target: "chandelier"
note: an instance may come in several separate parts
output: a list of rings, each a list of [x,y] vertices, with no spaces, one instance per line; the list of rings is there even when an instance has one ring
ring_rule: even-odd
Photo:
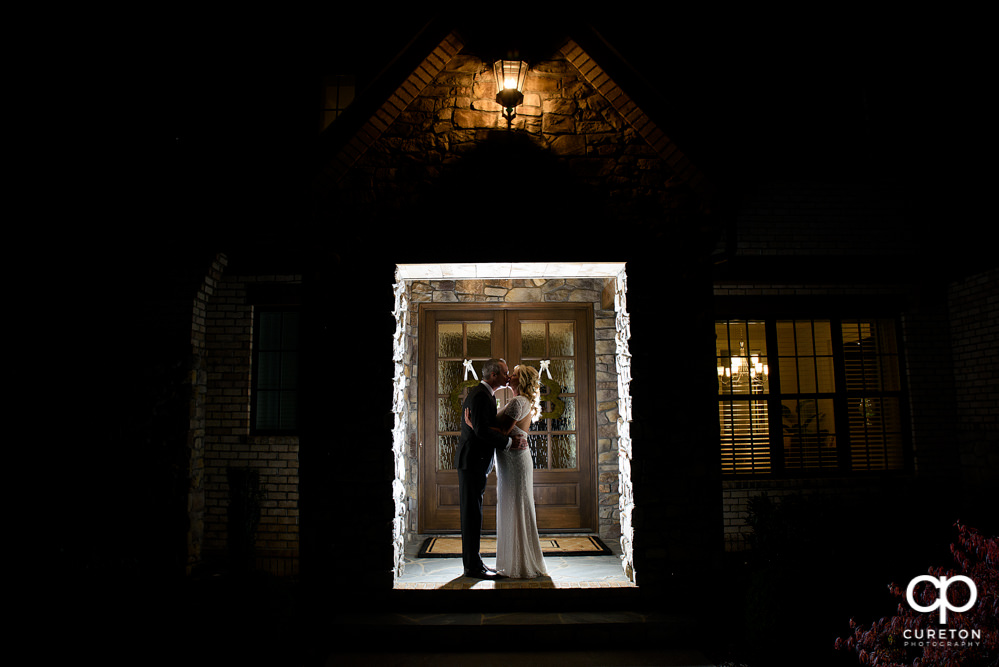
[[[728,364],[719,363],[717,367],[719,382],[724,386],[743,384],[750,382],[754,384],[766,384],[769,379],[769,366],[761,361],[759,350],[755,350],[747,352],[744,341],[740,341],[738,354],[730,356]]]

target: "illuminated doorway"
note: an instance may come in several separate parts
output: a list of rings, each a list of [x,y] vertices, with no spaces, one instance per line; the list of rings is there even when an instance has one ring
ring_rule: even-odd
[[[430,285],[462,285],[469,290],[482,290],[485,301],[498,301],[497,289],[508,289],[509,309],[544,311],[543,304],[565,298],[579,303],[588,296],[554,294],[566,284],[588,280],[605,286],[597,300],[605,305],[596,321],[605,328],[594,344],[596,376],[615,391],[606,391],[603,399],[613,395],[614,400],[601,400],[599,380],[593,396],[586,397],[587,403],[604,409],[594,430],[597,443],[597,467],[585,482],[600,489],[598,521],[610,516],[618,523],[622,566],[628,577],[634,581],[632,511],[634,506],[631,480],[630,397],[629,317],[626,305],[627,284],[624,263],[501,263],[495,264],[426,264],[397,266],[394,315],[397,323],[394,345],[395,378],[393,443],[395,462],[393,535],[396,579],[403,574],[406,540],[417,532],[421,481],[422,461],[428,460],[425,438],[428,429],[421,426],[421,405],[417,399],[420,373],[419,328],[419,302],[466,301],[466,296],[430,294]],[[572,430],[555,430],[554,434],[560,438]],[[613,466],[613,474],[599,472],[601,463],[606,470]],[[432,455],[439,457],[441,451],[434,442]],[[523,301],[534,301],[533,308],[522,308]],[[548,437],[545,447],[550,447],[554,438]],[[440,400],[442,393],[429,397]]]

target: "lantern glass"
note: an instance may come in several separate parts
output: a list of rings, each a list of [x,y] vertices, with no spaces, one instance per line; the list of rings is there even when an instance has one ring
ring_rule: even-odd
[[[502,116],[507,122],[508,129],[512,128],[512,121],[516,115],[515,108],[524,101],[523,89],[528,68],[527,63],[519,60],[499,60],[494,63],[494,75],[497,92],[496,101],[504,110]]]
[[[519,60],[499,60],[494,63],[494,72],[497,90],[497,93],[507,90],[515,90],[523,94],[524,85],[528,68],[527,63]]]

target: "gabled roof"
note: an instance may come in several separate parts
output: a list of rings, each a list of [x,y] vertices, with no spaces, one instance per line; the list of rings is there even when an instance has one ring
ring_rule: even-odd
[[[314,186],[320,191],[338,182],[420,94],[467,45],[459,30],[448,30],[444,36],[429,43],[414,40],[408,52],[395,59],[396,69],[386,69],[379,86],[371,86],[366,105],[355,102],[353,118],[343,117],[326,130],[325,149],[320,158],[320,169]],[[622,117],[672,169],[678,180],[701,194],[706,194],[707,182],[703,173],[654,120],[651,116],[593,54],[572,38],[565,38],[556,51],[579,71],[581,77],[603,96]],[[400,69],[398,65],[408,61],[411,66]],[[394,75],[394,82],[384,81]]]

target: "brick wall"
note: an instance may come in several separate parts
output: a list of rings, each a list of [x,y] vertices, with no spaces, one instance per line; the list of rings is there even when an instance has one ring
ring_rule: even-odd
[[[737,218],[729,252],[735,257],[800,258],[843,256],[843,267],[862,266],[865,261],[881,261],[884,257],[902,254],[906,249],[900,240],[905,238],[898,203],[860,184],[773,182],[757,185],[745,195]],[[749,499],[762,494],[779,498],[792,493],[834,495],[843,503],[855,502],[880,488],[882,481],[870,478],[839,477],[818,479],[811,478],[728,480],[722,482],[725,550],[738,551],[748,548],[751,529],[747,524]],[[742,279],[729,282],[715,281],[714,292],[715,297],[813,297],[817,299],[850,296],[868,299],[880,296],[898,298],[905,293],[905,286],[893,283],[875,284],[849,281],[849,271],[842,271],[824,281],[824,277],[811,275],[776,283],[772,279],[753,282]],[[906,333],[919,339],[920,326],[909,319]]]
[[[188,501],[187,568],[188,572],[201,561],[205,526],[205,447],[206,425],[206,399],[208,388],[207,358],[208,350],[208,336],[207,325],[209,308],[228,261],[224,255],[219,255],[213,262],[202,284],[195,295],[191,328],[192,365],[190,378],[191,386],[190,427],[187,438],[189,491]]]
[[[835,495],[843,504],[859,503],[863,498],[882,492],[886,480],[869,477],[834,477],[821,479],[803,478],[741,480],[728,479],[722,482],[724,522],[724,542],[726,551],[740,551],[748,548],[751,529],[746,523],[749,499],[763,493],[777,498],[794,493],[809,495]],[[876,295],[898,297],[901,292],[900,286],[874,285],[870,286],[839,284],[814,285],[810,284],[747,284],[725,283],[715,285],[715,296],[744,296],[748,298],[762,296],[812,296],[818,298],[849,295],[868,297]],[[939,332],[939,320],[931,319],[930,324],[923,323],[921,328],[910,318],[903,328],[903,338],[933,338],[933,326]],[[924,460],[938,462],[943,458],[931,444],[940,442],[927,436],[927,446],[914,453],[917,467],[923,467]],[[948,368],[943,358],[943,369]],[[942,372],[934,366],[934,372]]]
[[[750,546],[751,529],[746,525],[749,514],[749,500],[762,494],[778,500],[790,495],[799,495],[806,499],[819,499],[831,502],[838,508],[842,524],[826,526],[829,531],[842,531],[848,534],[852,528],[857,528],[857,519],[851,513],[892,517],[893,513],[892,499],[900,504],[908,497],[912,486],[911,480],[904,477],[886,479],[866,477],[858,478],[839,477],[835,478],[794,478],[775,480],[723,480],[725,551],[735,552],[747,550]]]
[[[903,213],[903,200],[901,195],[886,188],[861,183],[789,182],[773,182],[756,186],[744,195],[737,221],[736,254],[744,256],[834,256],[838,255],[863,256],[898,256],[910,252],[913,236]]]
[[[946,294],[944,288],[923,286],[909,301],[909,306],[902,316],[903,337],[906,371],[905,380],[909,395],[910,426],[916,474],[937,476],[956,474],[958,460],[953,454],[955,412],[951,338],[948,328]]]
[[[207,556],[223,557],[227,543],[227,509],[231,498],[226,469],[232,467],[249,468],[259,472],[262,493],[260,519],[256,534],[255,551],[257,567],[280,575],[296,574],[299,548],[298,499],[299,466],[297,436],[260,436],[251,434],[250,419],[252,334],[254,314],[248,291],[251,286],[265,284],[297,284],[301,280],[295,276],[244,277],[228,276],[219,281],[205,311],[205,334],[207,386],[205,398],[204,458],[204,550]]]
[[[951,357],[945,312],[946,302],[924,294],[919,306],[902,314],[902,347],[904,355],[914,473],[919,477],[952,478],[956,473],[958,461],[954,455],[954,413]],[[796,493],[835,496],[843,506],[859,506],[864,499],[882,495],[887,488],[908,489],[905,479],[895,480],[884,477],[857,477],[797,478],[723,481],[725,548],[729,551],[746,550],[751,529],[746,524],[749,499],[762,493],[775,497]],[[904,292],[902,286],[810,285],[752,285],[722,284],[716,286],[715,295],[751,297],[769,295],[829,297],[854,295],[860,297],[879,295],[895,300]]]
[[[953,352],[956,402],[958,416],[956,434],[963,477],[963,488],[970,502],[984,506],[994,501],[995,484],[999,467],[999,354],[999,293],[997,286],[998,269],[992,269],[952,283],[949,287],[950,331]]]
[[[996,394],[996,303],[994,270],[948,284],[942,279],[934,280],[924,272],[880,272],[878,283],[861,278],[851,284],[851,274],[866,276],[864,268],[892,258],[917,258],[908,240],[914,236],[903,232],[907,220],[892,195],[862,184],[825,185],[782,183],[759,187],[749,195],[735,225],[734,256],[788,258],[842,257],[845,269],[822,284],[823,276],[810,275],[799,282],[745,281],[715,282],[714,296],[739,297],[885,297],[885,304],[897,304],[886,315],[900,317],[914,474],[900,477],[841,477],[820,479],[726,480],[723,484],[726,550],[746,549],[750,529],[746,524],[748,499],[761,493],[779,497],[791,493],[833,495],[845,506],[860,504],[875,495],[883,499],[888,488],[899,498],[927,483],[939,491],[956,483],[963,470],[966,507],[975,507],[989,478],[994,479],[996,467],[996,416],[999,404]],[[905,268],[907,260],[891,265]]]

